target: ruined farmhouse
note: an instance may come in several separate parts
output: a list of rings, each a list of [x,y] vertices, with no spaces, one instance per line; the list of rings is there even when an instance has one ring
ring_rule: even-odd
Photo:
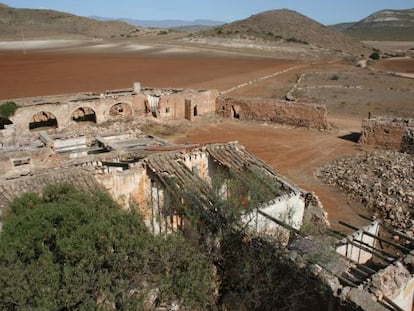
[[[225,117],[243,120],[259,120],[322,129],[329,128],[324,107],[309,103],[221,97],[216,90],[155,89],[143,88],[137,82],[133,88],[99,93],[86,93],[18,99],[13,100],[19,107],[14,114],[2,122],[0,133],[0,213],[4,211],[12,199],[23,192],[41,192],[48,183],[69,182],[90,191],[99,188],[105,190],[126,209],[135,208],[139,210],[148,228],[155,234],[167,234],[178,231],[184,233],[195,225],[199,231],[220,221],[220,211],[214,201],[221,200],[233,200],[241,211],[241,218],[253,235],[277,238],[290,252],[292,260],[307,258],[315,273],[331,290],[332,298],[338,297],[353,308],[368,310],[411,310],[414,292],[413,239],[374,220],[367,227],[359,228],[343,223],[355,233],[345,235],[338,232],[332,248],[335,253],[331,256],[311,257],[316,248],[321,255],[325,255],[317,242],[300,229],[308,225],[329,227],[326,214],[318,198],[312,193],[299,188],[252,154],[238,142],[233,142],[202,145],[176,145],[142,132],[135,121],[140,118],[149,118],[161,121],[184,120],[192,121],[195,117],[213,113]],[[199,219],[194,225],[185,208],[195,209]]]

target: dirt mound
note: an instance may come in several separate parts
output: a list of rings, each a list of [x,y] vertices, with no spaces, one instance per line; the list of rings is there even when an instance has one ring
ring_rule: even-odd
[[[414,158],[410,155],[394,152],[383,152],[365,153],[339,160],[331,164],[325,166],[317,171],[316,175],[329,184],[336,185],[346,192],[351,198],[361,202],[367,207],[373,209],[376,214],[386,222],[395,227],[414,235],[414,222],[411,216],[411,211],[414,204]]]
[[[4,5],[0,5],[0,37],[3,39],[7,38],[10,39],[23,38],[27,39],[32,38],[59,37],[60,39],[65,38],[100,38],[123,37],[127,36],[136,31],[136,27],[130,25],[123,22],[115,21],[98,21],[88,18],[51,10],[33,9],[18,9],[10,7]]]
[[[282,10],[274,10],[268,11],[254,15],[249,18],[220,26],[205,32],[204,35],[237,38],[248,38],[255,37],[271,41],[283,41],[316,46],[327,49],[356,53],[363,49],[361,44],[344,35],[333,31],[319,23],[294,11],[284,9]]]

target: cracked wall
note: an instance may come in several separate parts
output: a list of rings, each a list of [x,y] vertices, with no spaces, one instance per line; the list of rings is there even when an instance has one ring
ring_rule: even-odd
[[[362,121],[361,130],[361,136],[359,140],[360,143],[376,147],[393,150],[413,153],[414,149],[414,141],[412,133],[413,133],[414,122],[413,119],[385,117],[376,117],[378,118],[365,119]]]
[[[245,98],[239,97],[235,98],[227,97],[218,97],[216,104],[216,114],[222,117],[243,120],[252,120],[270,122],[294,126],[321,129],[329,129],[330,126],[327,120],[327,111],[325,106],[321,105],[317,105],[310,103],[285,101],[272,99],[252,98]]]

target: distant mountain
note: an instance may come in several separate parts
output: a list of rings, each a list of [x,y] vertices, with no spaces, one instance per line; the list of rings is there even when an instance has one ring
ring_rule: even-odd
[[[394,41],[414,41],[414,9],[408,9],[406,10],[383,10],[375,13],[349,27],[343,30],[345,33],[357,39],[362,40]]]
[[[204,19],[199,19],[191,21],[179,20],[142,20],[123,18],[114,19],[110,18],[91,16],[91,18],[98,20],[104,21],[115,20],[122,21],[132,25],[137,26],[148,28],[171,28],[176,29],[186,27],[212,27],[224,24],[224,22]]]
[[[341,23],[332,25],[328,25],[328,28],[335,31],[341,32],[354,25],[356,23],[354,22],[349,22],[345,23]]]
[[[136,27],[120,21],[98,21],[88,18],[62,12],[50,10],[34,9],[20,9],[9,7],[0,3],[0,38],[16,39],[17,38],[22,39],[47,38],[104,38],[125,36],[136,31]]]
[[[192,25],[188,26],[183,26],[172,28],[173,29],[184,32],[191,32],[196,33],[198,32],[207,30],[212,28],[215,26],[197,25]]]
[[[352,52],[359,51],[363,46],[344,34],[335,32],[327,27],[309,18],[294,11],[283,9],[281,10],[274,10],[268,11],[254,15],[246,19],[227,24],[202,32],[202,35],[235,38],[260,38],[266,40],[283,41],[314,45],[322,48]]]

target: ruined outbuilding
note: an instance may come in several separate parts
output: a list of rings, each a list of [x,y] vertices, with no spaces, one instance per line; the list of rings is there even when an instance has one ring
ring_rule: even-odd
[[[414,240],[409,236],[375,221],[363,229],[351,227],[355,232],[348,236],[336,231],[336,252],[333,256],[301,230],[305,226],[329,228],[327,217],[319,200],[314,194],[301,189],[287,180],[237,142],[202,145],[175,145],[144,133],[135,127],[127,127],[135,118],[146,117],[162,120],[191,120],[195,117],[213,112],[224,117],[271,122],[322,129],[330,128],[326,118],[326,107],[304,103],[278,102],[273,100],[222,98],[213,90],[176,90],[142,89],[138,83],[131,89],[106,92],[101,94],[87,93],[15,100],[19,108],[0,130],[0,216],[13,198],[25,192],[41,192],[49,183],[68,182],[89,191],[100,188],[107,191],[125,208],[136,208],[153,234],[186,233],[188,229],[195,227],[202,234],[204,226],[214,227],[221,220],[222,210],[230,201],[238,209],[240,218],[250,233],[284,244],[294,260],[304,257],[324,283],[331,289],[333,296],[354,309],[371,310],[412,310],[414,288]],[[396,146],[407,152],[413,151],[413,120],[390,120],[384,127],[379,119],[377,124],[367,121],[366,132],[360,140],[367,143],[381,131],[393,138],[382,144]],[[96,128],[86,131],[76,125],[84,122]]]
[[[214,197],[237,200],[237,204],[245,209],[244,220],[254,231],[269,234],[281,231],[288,238],[290,228],[299,229],[305,221],[326,221],[325,215],[317,200],[312,199],[312,195],[296,187],[277,174],[268,166],[256,158],[237,142],[201,146],[195,145],[171,145],[154,137],[143,134],[93,135],[81,135],[74,137],[51,136],[44,132],[39,132],[36,139],[20,150],[5,147],[0,153],[0,165],[5,173],[0,178],[0,208],[4,209],[13,197],[27,191],[41,192],[42,188],[49,183],[65,181],[78,185],[88,190],[98,187],[105,189],[120,203],[126,208],[130,208],[132,203],[140,210],[147,225],[156,234],[164,234],[179,230],[183,231],[188,220],[179,208],[175,208],[177,203],[188,204],[193,200],[205,222],[213,219],[215,214]],[[256,195],[253,191],[267,194],[250,204],[251,198]]]
[[[327,118],[327,110],[324,105],[320,105],[307,101],[288,101],[272,99],[237,97],[227,97],[219,96],[217,100],[216,114],[222,117],[243,120],[249,120],[262,121],[300,127],[304,127],[325,130],[330,128]]]
[[[364,119],[362,123],[361,136],[359,141],[360,143],[376,147],[387,149],[414,154],[414,120],[407,118],[379,117],[371,118]]]
[[[140,88],[139,84],[133,84],[135,88],[109,91],[102,93],[94,93],[90,92],[73,94],[16,99],[12,99],[19,107],[13,116],[9,118],[8,123],[3,130],[11,133],[8,135],[23,133],[42,128],[60,129],[64,130],[73,123],[90,122],[100,125],[110,121],[131,120],[141,117],[149,116],[162,120],[180,120],[187,119],[191,121],[194,117],[215,111],[215,102],[219,92],[215,90],[158,89]]]
[[[413,306],[414,288],[413,262],[414,242],[413,238],[380,222],[375,220],[366,226],[359,229],[343,222],[341,224],[356,231],[349,235],[345,235],[337,244],[337,252],[347,263],[342,271],[337,274],[341,287],[337,294],[343,299],[364,310],[398,310],[411,311]]]

